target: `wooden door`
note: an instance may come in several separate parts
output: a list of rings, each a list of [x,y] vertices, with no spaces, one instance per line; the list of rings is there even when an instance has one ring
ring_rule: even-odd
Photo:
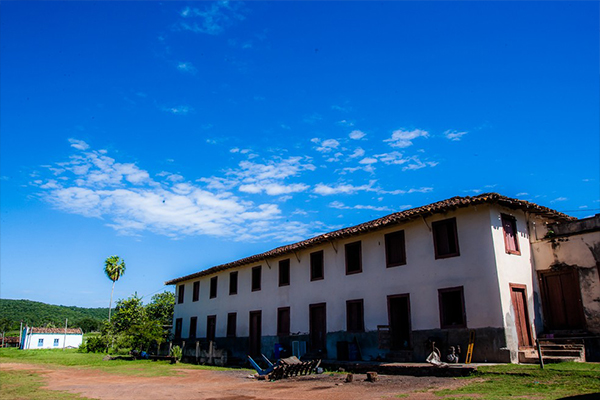
[[[390,345],[392,350],[399,350],[408,349],[410,345],[411,328],[410,311],[409,294],[401,295],[388,296],[388,315],[390,330],[391,341]]]
[[[261,354],[261,338],[262,332],[261,328],[262,322],[262,315],[261,311],[251,311],[249,317],[250,321],[249,328],[249,354],[252,356],[257,356]]]
[[[326,336],[327,332],[326,325],[326,304],[324,303],[310,305],[309,327],[310,333],[310,341],[311,351],[315,351],[321,353],[326,353]]]
[[[547,328],[553,330],[574,330],[585,329],[585,325],[577,269],[567,269],[569,270],[539,272],[540,284],[542,291],[542,299],[544,308],[544,312]]]
[[[524,347],[533,346],[533,340],[531,328],[528,312],[526,287],[524,285],[510,284],[512,302],[515,313],[515,322],[517,333],[519,347]]]

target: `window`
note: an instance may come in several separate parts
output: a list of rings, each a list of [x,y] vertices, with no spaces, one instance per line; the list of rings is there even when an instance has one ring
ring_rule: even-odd
[[[217,289],[218,277],[216,276],[214,277],[212,277],[210,281],[210,289],[209,298],[216,298],[217,296]]]
[[[261,290],[261,266],[257,266],[252,268],[252,274],[251,281],[252,291],[257,291]]]
[[[459,287],[440,289],[438,290],[439,296],[440,324],[442,329],[451,328],[466,328],[466,314],[465,312],[463,286]]]
[[[42,347],[43,345],[44,339],[38,339],[38,347]]]
[[[319,251],[310,254],[310,275],[311,281],[324,279],[324,268],[323,255],[323,251]]]
[[[192,301],[196,303],[199,299],[200,285],[200,281],[198,281],[193,283],[193,297]]]
[[[174,335],[175,339],[180,339],[182,334],[182,318],[177,318],[175,321],[175,331]]]
[[[510,254],[521,255],[519,248],[516,224],[516,218],[502,213],[501,217],[503,228],[506,253]]]
[[[196,337],[197,327],[197,317],[191,317],[190,319],[189,336],[187,337],[191,338],[195,338]]]
[[[182,284],[177,288],[179,289],[178,294],[178,304],[182,304],[184,301],[185,286],[186,285]]]
[[[290,259],[285,259],[287,260],[283,260],[279,261],[279,286],[286,286],[290,285]]]
[[[278,308],[277,313],[277,336],[290,336],[290,307],[284,307],[282,308]]]
[[[229,295],[233,295],[237,294],[238,290],[238,271],[235,271],[230,273],[229,280]]]
[[[227,337],[236,337],[236,332],[237,314],[235,313],[229,313],[227,319]]]
[[[362,272],[361,247],[361,241],[350,243],[345,245],[346,270],[346,274],[348,275]]]
[[[454,218],[433,222],[432,227],[435,252],[435,257],[436,259],[460,256],[459,249],[457,232],[456,219]]]
[[[60,339],[56,338],[55,337],[53,345],[56,347],[60,346],[59,345],[59,340]]]
[[[386,266],[389,268],[406,264],[405,234],[403,230],[391,233],[385,235]]]
[[[347,332],[364,332],[364,310],[363,299],[358,300],[350,300],[346,302],[347,314],[346,323],[347,321]]]
[[[207,334],[206,339],[209,341],[214,341],[216,333],[216,315],[211,315],[207,317]]]

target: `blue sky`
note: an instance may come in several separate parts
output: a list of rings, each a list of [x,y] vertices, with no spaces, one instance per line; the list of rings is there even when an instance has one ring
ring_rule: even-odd
[[[1,152],[0,297],[93,307],[108,306],[111,283],[103,274],[103,260],[114,253],[125,259],[128,269],[115,288],[116,299],[136,293],[146,298],[164,289],[164,281],[308,237],[442,199],[492,191],[538,203],[581,218],[599,213],[599,2],[11,2],[1,4]]]

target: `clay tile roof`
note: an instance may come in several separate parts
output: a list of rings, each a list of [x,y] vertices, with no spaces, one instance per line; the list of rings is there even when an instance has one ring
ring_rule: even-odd
[[[65,334],[65,329],[63,328],[41,328],[31,327],[29,332],[36,334]],[[79,328],[67,328],[66,333],[69,334],[83,334],[82,330]]]
[[[189,275],[167,281],[165,285],[176,284],[183,281],[213,274],[228,269],[257,262],[269,258],[279,256],[317,245],[321,243],[344,238],[380,229],[416,218],[441,213],[460,208],[482,204],[497,204],[512,209],[518,209],[559,221],[568,221],[577,219],[568,215],[549,208],[526,201],[507,197],[496,193],[486,193],[476,196],[454,197],[427,205],[391,214],[365,223],[327,233],[295,243],[279,247],[266,252],[254,255],[228,263],[220,265]]]

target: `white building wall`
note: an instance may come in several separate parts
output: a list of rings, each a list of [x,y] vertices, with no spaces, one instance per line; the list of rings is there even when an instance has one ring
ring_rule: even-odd
[[[496,239],[497,229],[490,230],[490,205],[481,205],[415,220],[399,226],[321,245],[298,252],[299,261],[294,254],[249,265],[218,273],[218,294],[216,299],[209,299],[210,276],[200,278],[200,300],[192,303],[193,279],[186,282],[184,303],[176,305],[174,318],[182,318],[182,338],[188,337],[190,317],[198,316],[198,337],[206,337],[206,319],[208,315],[217,315],[216,337],[226,336],[227,312],[237,312],[237,337],[249,335],[249,311],[262,310],[262,336],[276,336],[277,307],[291,307],[291,332],[309,333],[309,304],[327,302],[327,332],[345,331],[346,327],[346,300],[364,299],[365,330],[374,331],[380,325],[388,325],[387,295],[410,294],[412,330],[440,329],[438,289],[463,285],[468,328],[501,327],[506,326],[502,311],[506,309],[505,288],[500,296],[496,263],[500,256],[493,248],[494,244],[504,251],[504,242]],[[456,217],[459,242],[460,256],[435,260],[431,222]],[[405,229],[407,264],[386,269],[384,234]],[[362,240],[362,273],[346,276],[344,244]],[[324,279],[310,282],[310,253],[324,250]],[[290,286],[278,287],[278,260],[290,257]],[[262,264],[262,289],[256,292],[251,292],[251,269]],[[238,295],[229,295],[229,273],[238,270]],[[507,260],[502,263],[510,269],[519,269]],[[516,278],[503,276],[504,281]]]
[[[64,344],[66,348],[78,348],[82,343],[82,334],[67,334],[66,336],[63,334],[37,333],[28,333],[25,337],[23,349],[62,349]],[[39,340],[43,338],[43,345],[39,347]],[[55,339],[58,339],[58,343],[55,347],[54,343]]]
[[[527,217],[522,210],[513,210],[497,207],[490,207],[490,223],[494,245],[494,255],[496,259],[498,282],[500,293],[502,314],[506,335],[507,347],[514,350],[511,356],[515,362],[519,355],[515,352],[518,348],[517,332],[515,322],[515,312],[512,301],[510,284],[517,284],[526,286],[529,323],[532,331],[532,338],[535,339],[534,319],[535,315],[534,302],[534,273]],[[516,218],[517,235],[520,254],[507,254],[502,223],[502,214]]]

